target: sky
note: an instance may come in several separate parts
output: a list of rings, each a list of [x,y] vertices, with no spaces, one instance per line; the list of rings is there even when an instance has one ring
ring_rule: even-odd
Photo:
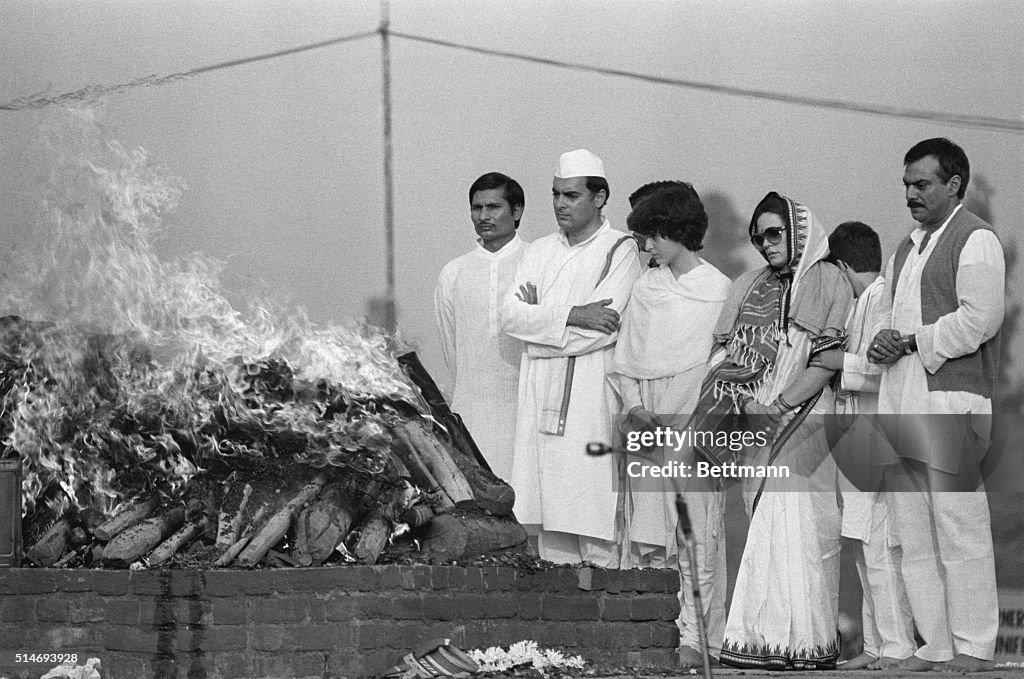
[[[878,229],[886,257],[913,224],[902,198],[902,154],[927,137],[947,136],[964,146],[973,167],[968,200],[982,202],[1013,263],[1019,257],[1024,206],[1024,134],[821,108],[690,89],[474,53],[393,36],[391,41],[397,310],[399,330],[444,388],[449,385],[433,323],[432,291],[443,264],[475,246],[466,190],[484,172],[501,171],[520,180],[528,201],[520,232],[528,241],[554,231],[549,185],[560,153],[583,146],[603,157],[612,191],[606,217],[624,229],[628,193],[652,179],[692,181],[710,210],[707,257],[733,275],[760,262],[742,238],[749,215],[762,196],[773,189],[807,205],[828,228],[856,218]],[[168,259],[197,251],[226,262],[223,282],[231,291],[270,290],[323,324],[366,313],[367,299],[385,293],[383,130],[380,37],[371,37],[195,76],[169,85],[132,88],[103,98],[95,116],[125,146],[145,148],[188,186],[157,247]],[[676,79],[855,103],[1024,120],[1024,50],[1019,37],[1024,5],[1014,0],[931,0],[543,1],[391,0],[391,30],[483,48]],[[0,44],[0,102],[173,73],[377,29],[381,14],[378,1],[0,1],[5,37]],[[30,141],[39,124],[39,113],[0,111],[0,236],[12,247],[31,227],[33,187],[39,172]],[[1009,327],[1011,371],[1024,382],[1024,333]],[[1024,271],[1012,263],[1008,275],[1008,299],[1024,299]]]

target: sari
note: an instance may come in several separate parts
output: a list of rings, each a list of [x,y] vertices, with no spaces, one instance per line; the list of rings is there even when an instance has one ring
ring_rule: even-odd
[[[700,445],[697,451],[713,464],[740,460],[745,464],[789,469],[790,478],[743,478],[743,492],[750,525],[729,611],[720,661],[735,667],[786,670],[834,668],[841,647],[837,631],[840,540],[840,514],[834,461],[829,457],[822,417],[834,409],[834,392],[828,384],[786,415],[765,445],[737,451]],[[714,364],[703,384],[698,412],[705,431],[738,426],[753,428],[742,416],[743,403],[750,399],[770,405],[818,352],[843,345],[846,319],[853,304],[852,288],[835,266],[823,261],[828,253],[826,232],[805,206],[771,192],[763,201],[782,198],[788,208],[786,237],[791,275],[782,275],[769,267],[744,274],[735,283],[717,326]],[[756,210],[750,233],[756,231]]]

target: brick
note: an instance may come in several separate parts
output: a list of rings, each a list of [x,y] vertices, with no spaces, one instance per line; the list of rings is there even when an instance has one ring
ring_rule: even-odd
[[[36,603],[36,617],[41,622],[67,622],[70,608],[70,604],[67,598],[58,596],[39,598]]]
[[[133,628],[122,626],[106,628],[104,636],[104,645],[107,650],[120,651],[150,655],[158,651],[158,636],[157,631],[150,628]]]
[[[126,653],[105,651],[101,655],[95,656],[101,659],[100,673],[104,679],[136,679],[140,677],[153,676],[150,662],[146,659]],[[78,663],[84,662],[80,657]]]
[[[423,619],[423,605],[422,600],[418,595],[410,594],[396,595],[393,601],[393,617],[400,620],[413,619]]]
[[[307,600],[303,598],[288,597],[276,598],[254,599],[250,601],[249,620],[256,623],[295,623],[304,621],[308,614],[308,607]]]
[[[67,621],[73,623],[86,623],[113,622],[108,616],[106,600],[94,595],[86,595],[84,596],[76,596],[70,599],[67,614]]]
[[[484,585],[483,570],[479,567],[466,567],[466,591],[475,592],[479,592],[484,590]]]
[[[134,599],[122,598],[117,599],[108,599],[106,603],[107,622],[120,625],[138,625],[140,622],[140,605],[138,601]]]
[[[247,622],[248,606],[247,600],[242,598],[232,599],[219,598],[211,601],[211,622],[215,625],[243,625]]]
[[[312,652],[297,652],[282,654],[258,654],[253,660],[254,676],[261,677],[288,677],[292,679],[304,679],[311,678],[322,679],[325,667],[325,654]]]
[[[452,567],[444,566],[432,566],[430,569],[430,587],[435,590],[448,590],[450,587],[450,580]]]
[[[577,586],[579,590],[590,591],[593,589],[592,583],[593,579],[593,573],[594,569],[589,567],[584,567],[577,569]]]
[[[204,630],[201,639],[201,649],[210,652],[232,651],[236,650],[243,651],[248,648],[248,633],[245,625],[214,625]]]
[[[499,568],[487,569],[484,573],[485,587],[487,591],[506,591],[514,589],[516,582],[516,570],[509,568]]]
[[[24,596],[4,596],[0,595],[0,623],[9,622],[18,622],[29,623],[34,622],[36,618],[34,602],[34,597]]]
[[[537,593],[530,592],[526,593],[518,594],[515,597],[518,603],[518,615],[521,619],[534,620],[541,618],[542,613],[542,607],[543,595]]]
[[[664,620],[667,612],[666,607],[666,601],[667,597],[663,595],[637,595],[629,599],[629,619],[633,621],[643,621]],[[678,604],[675,611],[678,615]],[[668,619],[674,619],[674,615]]]
[[[401,657],[396,657],[394,650],[381,650],[369,653],[362,657],[361,667],[360,671],[349,676],[378,676],[385,673],[399,661]]]
[[[288,630],[289,645],[287,649],[298,651],[328,651],[335,647],[338,641],[338,634],[332,627],[320,625],[311,625],[302,627],[293,627]]]
[[[37,629],[35,633],[26,637],[30,643],[30,648],[66,650],[70,652],[102,649],[104,640],[103,625],[54,625]]]
[[[577,644],[582,647],[587,647],[602,648],[607,646],[607,627],[604,623],[592,622],[580,623],[575,624]]]
[[[456,619],[459,611],[453,598],[434,594],[424,595],[423,602],[423,608],[424,618],[428,620],[451,620]]]
[[[654,624],[638,624],[633,627],[635,627],[637,636],[637,646],[642,649],[652,647]]]
[[[380,579],[380,588],[386,590],[400,589],[402,586],[402,573],[400,567],[395,565],[375,567],[373,569],[378,569],[377,572]]]
[[[467,580],[466,573],[466,568],[461,566],[450,566],[446,568],[448,572],[448,591],[457,591],[465,589]]]
[[[642,650],[629,652],[626,656],[626,661],[630,667],[666,668],[674,668],[677,664],[677,658],[675,650],[651,649],[644,649]]]
[[[618,595],[611,595],[609,596],[604,596],[602,602],[602,610],[600,619],[604,621],[626,621],[630,620],[630,598]]]
[[[149,596],[153,597],[170,596],[170,571],[131,571],[129,577],[129,586],[128,591],[132,594],[138,596]]]
[[[58,577],[61,571],[49,569],[11,569],[12,577],[7,586],[13,586],[11,593],[27,595],[28,594],[45,594],[58,592]],[[8,569],[0,569],[2,571]]]
[[[614,649],[619,649],[623,648],[630,649],[637,647],[637,636],[635,630],[635,626],[628,623],[610,623],[610,626],[607,643],[608,647]]]
[[[457,599],[459,616],[466,619],[487,619],[508,618],[516,616],[517,606],[514,596],[508,594],[502,595],[496,594],[478,595],[466,594]]]
[[[280,583],[287,581],[282,577],[282,572],[275,570],[268,570],[266,571],[249,571],[244,573],[244,577],[240,577],[242,593],[251,596],[267,596],[278,592]],[[284,590],[287,591],[286,585]]]
[[[218,677],[222,679],[248,679],[254,676],[252,666],[252,661],[249,653],[222,652],[214,654],[212,661],[212,669],[208,676]]]
[[[424,591],[432,589],[432,566],[422,566],[418,565],[413,567],[415,590]]]
[[[391,625],[387,623],[371,622],[357,624],[356,628],[356,644],[359,649],[376,649],[388,646],[388,638]]]
[[[391,618],[393,615],[393,603],[394,597],[386,592],[372,594],[360,594],[353,598],[359,603],[360,618],[373,619]]]
[[[575,626],[572,622],[552,623],[548,622],[541,625],[534,637],[540,646],[547,647],[576,646],[577,641]]]
[[[242,582],[244,578],[240,576],[237,571],[211,571],[206,573],[206,585],[205,594],[209,597],[236,597],[242,595]]]
[[[283,627],[275,625],[259,625],[250,627],[248,638],[251,649],[259,651],[278,651],[287,647],[289,636]]]
[[[544,596],[542,604],[542,617],[546,620],[571,620],[575,621],[588,620],[598,620],[600,616],[599,606],[597,597],[591,596],[576,596],[572,597],[553,595]]]
[[[604,571],[604,590],[610,594],[617,594],[623,591],[622,584],[624,571],[614,570]]]
[[[143,599],[139,604],[139,619],[141,624],[148,624],[158,627],[176,626],[190,624],[208,624],[212,622],[212,602],[186,598],[159,597],[154,599],[150,598]]]
[[[412,566],[398,566],[401,578],[401,588],[405,590],[412,590],[416,589],[416,569]]]
[[[678,626],[674,623],[661,622],[651,625],[652,635],[652,645],[658,647],[677,648],[679,639],[679,631]]]
[[[348,622],[356,620],[362,617],[361,608],[363,598],[357,599],[351,596],[337,596],[329,599],[325,601],[325,619],[329,621],[337,621]]]

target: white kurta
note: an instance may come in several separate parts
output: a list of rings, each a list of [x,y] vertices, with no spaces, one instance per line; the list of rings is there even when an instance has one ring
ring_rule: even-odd
[[[933,662],[945,661],[960,653],[991,660],[999,625],[990,519],[986,495],[980,492],[913,492],[889,493],[887,498],[896,536],[903,548],[902,570],[914,618],[925,644],[914,655]],[[922,253],[917,250],[926,232],[919,228],[910,235],[914,243],[902,268],[894,299],[887,284],[884,300],[892,303],[887,325],[904,333],[916,333],[918,351],[887,367],[880,383],[879,412],[883,414],[991,414],[991,400],[976,394],[960,391],[928,391],[926,371],[935,371],[948,359],[969,353],[996,334],[1003,320],[1005,264],[1002,248],[994,234],[984,229],[971,233],[960,253],[957,278],[958,309],[930,325],[923,325],[920,290],[922,270],[949,220],[931,236]],[[887,265],[886,280],[891,282],[895,263],[891,257]],[[976,431],[977,435],[987,438],[989,432]]]
[[[502,317],[504,331],[526,343],[522,359],[512,485],[516,493],[515,513],[522,524],[540,524],[543,529],[609,540],[615,537],[617,459],[613,456],[593,457],[586,454],[587,442],[611,443],[611,416],[617,403],[606,377],[616,336],[565,325],[572,307],[608,298],[614,300],[609,306],[621,314],[628,301],[630,289],[642,271],[636,246],[627,242],[615,249],[607,275],[598,282],[609,252],[626,233],[612,228],[605,219],[597,232],[587,240],[572,247],[560,231],[530,243],[517,272],[515,284],[506,297]],[[541,433],[541,412],[551,385],[560,382],[568,356],[577,357],[564,436]],[[518,286],[530,281],[538,290],[539,303],[531,306],[514,296]]]
[[[862,624],[864,652],[877,657],[904,659],[912,655],[916,647],[910,608],[900,570],[902,551],[895,543],[887,513],[884,494],[876,491],[866,492],[855,489],[842,475],[839,480],[843,498],[842,535],[861,542],[854,559],[862,590]],[[874,461],[869,453],[882,444],[870,419],[855,419],[858,414],[876,414],[882,368],[867,361],[866,353],[883,308],[884,279],[880,276],[862,291],[847,323],[847,348],[845,353],[839,392],[836,397],[836,415],[854,417],[854,427],[860,427],[860,432],[851,432],[849,443],[855,447],[853,453],[860,456],[859,463],[869,468],[857,468],[873,481],[882,469],[872,469]]]
[[[495,474],[506,481],[511,478],[522,342],[504,333],[501,328],[500,310],[528,244],[517,236],[497,252],[492,253],[481,246],[449,262],[440,273],[434,295],[435,319],[440,336],[445,360],[455,385],[451,408],[461,415],[471,435]]]

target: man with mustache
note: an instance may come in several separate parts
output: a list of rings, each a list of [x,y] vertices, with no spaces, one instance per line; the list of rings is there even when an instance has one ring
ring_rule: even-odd
[[[868,352],[869,360],[883,365],[878,411],[900,460],[907,490],[887,494],[894,534],[903,551],[901,569],[912,614],[924,644],[912,656],[889,667],[909,672],[936,669],[973,672],[990,668],[998,629],[998,611],[990,516],[979,468],[990,438],[993,391],[998,370],[999,331],[1004,315],[1005,258],[993,228],[962,205],[971,170],[964,150],[946,138],[922,140],[906,153],[903,179],[907,205],[919,225],[903,240],[886,266],[884,295],[886,327],[877,333]]]
[[[641,268],[635,241],[626,233],[612,228],[602,212],[610,194],[602,160],[590,151],[581,149],[562,154],[553,180],[551,197],[559,230],[530,244],[516,273],[514,287],[506,297],[502,316],[504,331],[525,343],[522,358],[512,484],[516,494],[515,512],[520,523],[537,532],[540,557],[558,563],[588,562],[601,567],[619,567],[619,555],[616,542],[617,460],[614,456],[591,457],[586,454],[587,443],[610,443],[612,432],[612,413],[618,412],[615,396],[605,375],[618,334],[619,320]]]
[[[519,367],[522,343],[504,333],[500,328],[499,311],[527,245],[519,236],[517,231],[525,206],[525,193],[517,181],[501,173],[489,172],[475,180],[469,190],[471,217],[478,239],[475,249],[449,262],[441,271],[434,295],[435,318],[446,363],[454,383],[452,410],[460,414],[493,472],[502,479],[510,480],[515,429]]]

